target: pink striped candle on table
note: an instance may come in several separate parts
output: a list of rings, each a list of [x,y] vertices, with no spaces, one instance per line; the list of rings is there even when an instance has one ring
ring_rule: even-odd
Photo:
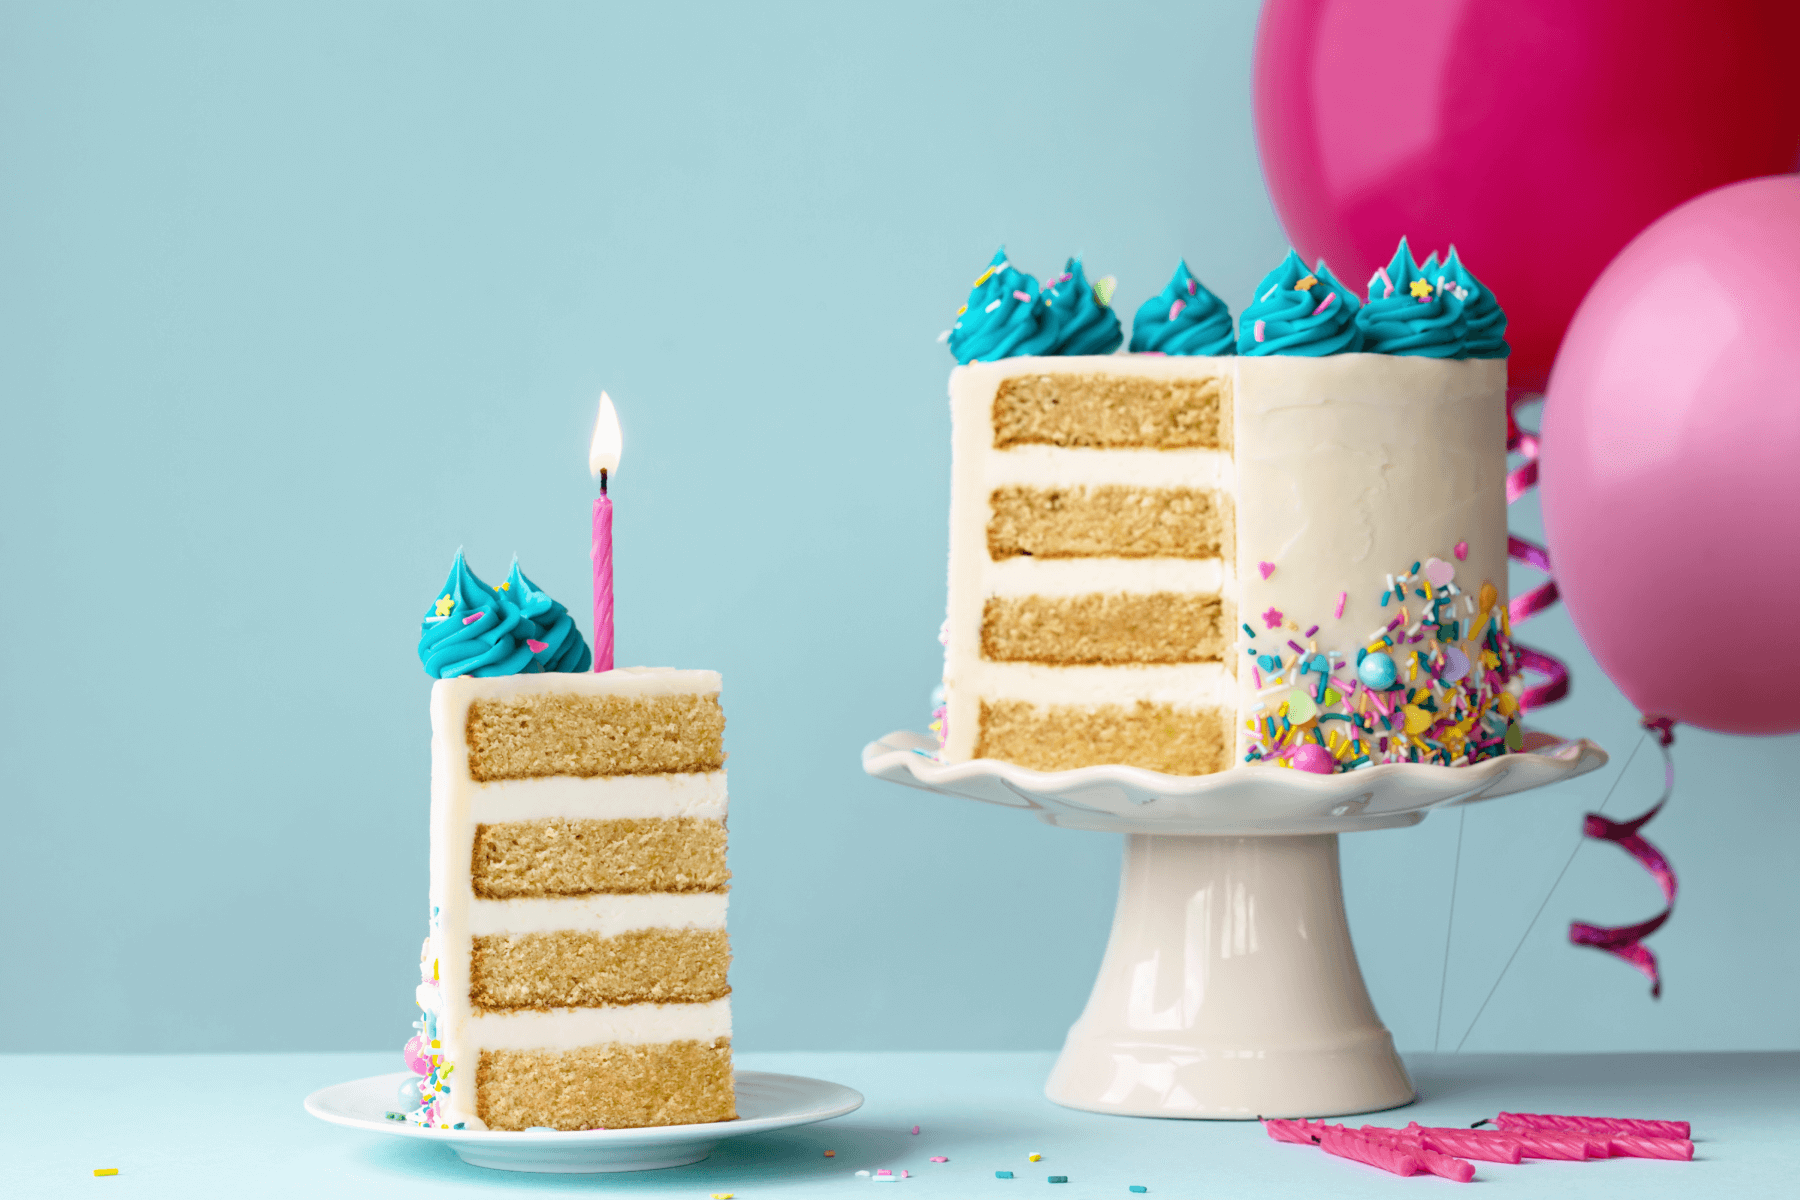
[[[608,395],[602,391],[599,404],[599,412],[590,449],[590,472],[597,479],[600,493],[593,504],[591,554],[593,569],[593,671],[598,672],[612,670],[614,665],[614,624],[612,503],[608,494],[608,477],[617,470],[622,447],[622,435],[615,408]]]

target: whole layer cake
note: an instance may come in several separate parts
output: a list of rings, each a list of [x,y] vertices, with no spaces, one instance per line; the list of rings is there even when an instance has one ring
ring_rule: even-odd
[[[1000,255],[979,281],[949,340],[963,363],[952,371],[953,467],[942,752],[948,762],[992,757],[1047,771],[1123,762],[1174,774],[1204,774],[1259,761],[1332,772],[1392,761],[1460,763],[1505,751],[1517,708],[1517,665],[1506,622],[1505,367],[1497,308],[1459,263],[1414,265],[1404,245],[1361,304],[1320,265],[1310,271],[1293,255],[1265,281],[1234,339],[1225,307],[1180,266],[1168,289],[1138,310],[1130,354],[1106,353],[1123,343],[1108,281],[1089,286],[1076,263],[1044,291]]]
[[[423,1077],[412,1119],[426,1125],[500,1130],[616,1128],[729,1120],[735,1117],[728,970],[726,831],[727,799],[719,677],[715,672],[636,668],[600,672],[530,668],[487,647],[490,661],[432,684],[431,921],[419,997],[426,1019],[408,1054]],[[485,589],[458,558],[441,621],[503,629],[519,589]],[[548,640],[514,628],[534,659],[549,652]]]

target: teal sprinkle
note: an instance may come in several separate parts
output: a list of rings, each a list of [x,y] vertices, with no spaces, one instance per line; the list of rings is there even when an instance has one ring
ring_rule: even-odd
[[[1257,636],[1255,632],[1247,623],[1243,623],[1241,626],[1247,635],[1253,639]]]
[[[994,1175],[998,1179],[1011,1179],[1015,1176],[1012,1171],[997,1170]]]
[[[1143,1185],[1130,1185],[1128,1190],[1133,1193],[1146,1193],[1148,1189]]]
[[[1068,1183],[1068,1177],[1064,1175],[1050,1175],[1047,1180],[1050,1183]]]
[[[1390,594],[1384,592],[1381,599],[1381,606],[1385,608],[1389,603],[1391,598]]]

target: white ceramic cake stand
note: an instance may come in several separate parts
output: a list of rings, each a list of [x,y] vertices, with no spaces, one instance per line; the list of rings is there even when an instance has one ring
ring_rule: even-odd
[[[720,1140],[827,1120],[856,1110],[864,1101],[860,1093],[841,1085],[800,1076],[739,1070],[735,1073],[736,1121],[608,1130],[511,1132],[427,1129],[384,1117],[401,1082],[414,1076],[402,1071],[329,1086],[306,1097],[306,1112],[329,1123],[389,1135],[445,1144],[468,1164],[495,1169],[532,1172],[583,1173],[639,1171],[687,1165],[705,1159]]]
[[[1228,1119],[1343,1115],[1396,1107],[1413,1099],[1413,1087],[1363,984],[1346,921],[1338,857],[1338,833],[1416,825],[1431,809],[1495,798],[1586,774],[1608,761],[1596,744],[1527,733],[1524,751],[1463,767],[1393,764],[1326,776],[1268,766],[1184,778],[1127,766],[1100,766],[1047,774],[988,759],[945,766],[930,756],[936,739],[900,731],[863,748],[866,773],[915,788],[1021,809],[1061,828],[1126,833],[1120,892],[1109,942],[1086,1008],[1071,1029],[1045,1089],[1049,1099],[1068,1107],[1123,1115]]]

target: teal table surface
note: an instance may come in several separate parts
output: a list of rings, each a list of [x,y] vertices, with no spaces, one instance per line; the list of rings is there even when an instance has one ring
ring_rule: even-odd
[[[530,1175],[468,1167],[442,1146],[326,1125],[302,1111],[302,1098],[322,1086],[399,1069],[397,1053],[0,1057],[0,1194],[9,1197],[409,1197],[626,1195],[693,1199],[729,1192],[740,1200],[865,1195],[872,1182],[855,1171],[906,1168],[913,1176],[875,1196],[1128,1198],[1135,1183],[1153,1197],[1390,1197],[1459,1187],[1434,1177],[1399,1178],[1307,1148],[1274,1143],[1253,1123],[1122,1118],[1062,1109],[1042,1097],[1051,1054],[905,1053],[746,1053],[740,1067],[820,1077],[854,1087],[867,1097],[862,1110],[825,1124],[724,1141],[706,1162],[635,1174]],[[1695,1162],[1614,1160],[1477,1165],[1478,1195],[1534,1197],[1761,1197],[1800,1194],[1800,1053],[1655,1055],[1410,1057],[1420,1099],[1408,1107],[1349,1123],[1461,1125],[1506,1110],[1690,1119],[1697,1144]],[[117,1168],[119,1175],[96,1178],[94,1168]]]

